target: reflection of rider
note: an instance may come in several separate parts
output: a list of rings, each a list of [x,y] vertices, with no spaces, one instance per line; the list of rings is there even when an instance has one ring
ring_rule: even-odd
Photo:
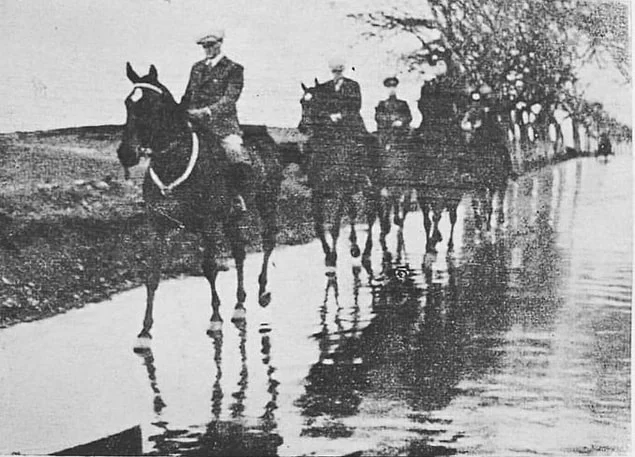
[[[237,115],[236,104],[243,87],[243,67],[224,56],[221,51],[224,35],[224,30],[212,30],[196,41],[204,48],[206,58],[194,64],[186,90],[180,105],[188,110],[188,114],[195,127],[203,132],[213,134],[221,139],[221,144],[228,160],[232,164],[231,189],[236,195],[236,209],[243,212],[247,209],[241,192],[245,186],[246,176],[251,168],[251,161],[248,153],[244,147]]]
[[[412,117],[410,109],[406,101],[398,99],[396,95],[396,88],[399,82],[398,78],[394,77],[389,77],[384,80],[384,85],[388,90],[388,98],[379,102],[375,110],[375,119],[377,123],[379,137],[383,144],[391,135],[396,135],[399,137],[405,135],[409,128]]]
[[[324,84],[324,88],[327,99],[327,104],[330,121],[335,125],[339,125],[343,129],[349,134],[356,137],[363,136],[367,134],[360,112],[361,106],[361,92],[359,84],[355,81],[343,76],[345,65],[344,61],[340,59],[333,59],[329,62],[329,66],[333,75],[333,79]]]

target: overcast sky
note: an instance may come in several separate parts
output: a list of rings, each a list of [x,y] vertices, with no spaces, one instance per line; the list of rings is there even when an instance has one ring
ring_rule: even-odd
[[[347,75],[361,82],[363,97],[362,113],[368,128],[374,129],[374,106],[385,96],[382,81],[387,75],[398,74],[403,82],[400,88],[401,97],[408,100],[418,124],[416,105],[421,82],[417,74],[404,74],[397,56],[418,44],[411,38],[405,37],[381,43],[360,38],[363,26],[346,18],[346,13],[376,9],[384,2],[377,0],[345,1],[285,0],[35,0],[0,0],[0,52],[4,59],[0,72],[0,132],[110,123],[123,123],[125,119],[123,100],[130,91],[130,85],[125,76],[125,62],[129,60],[141,75],[152,62],[157,66],[161,80],[179,100],[184,89],[191,65],[202,57],[201,49],[194,43],[196,36],[211,27],[219,25],[226,29],[225,53],[245,66],[245,88],[239,104],[240,122],[296,127],[300,116],[300,82],[311,83],[314,77],[324,80],[329,77],[327,62],[332,55],[344,55],[350,69]],[[615,73],[586,69],[583,73],[583,83],[592,98],[602,102],[621,121],[631,124],[631,88],[620,84]]]

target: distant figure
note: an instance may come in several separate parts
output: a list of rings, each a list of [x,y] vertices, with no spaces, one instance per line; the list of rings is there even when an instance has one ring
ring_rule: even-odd
[[[596,157],[602,156],[606,159],[608,159],[608,156],[613,154],[612,147],[608,134],[604,132],[600,135],[600,139],[597,152]]]
[[[328,99],[328,104],[329,118],[334,127],[339,127],[345,132],[355,138],[364,138],[368,133],[366,129],[362,118],[360,112],[362,100],[360,87],[358,83],[351,79],[344,77],[345,63],[341,58],[334,58],[328,62],[334,79],[325,83],[323,88]]]
[[[245,213],[246,207],[242,193],[245,189],[247,177],[251,171],[251,160],[248,152],[243,146],[242,134],[238,120],[236,104],[244,84],[243,67],[223,55],[221,48],[225,34],[222,29],[213,29],[200,38],[195,42],[202,46],[206,57],[193,65],[187,87],[180,104],[187,110],[194,128],[204,134],[211,134],[218,137],[229,161],[232,166],[230,183],[234,189],[229,189],[235,196],[233,209]]]
[[[399,81],[397,77],[389,77],[384,80],[384,85],[388,91],[388,98],[379,102],[375,110],[375,118],[380,136],[392,131],[400,131],[400,133],[404,133],[409,129],[412,118],[411,112],[407,102],[397,98],[396,91]]]

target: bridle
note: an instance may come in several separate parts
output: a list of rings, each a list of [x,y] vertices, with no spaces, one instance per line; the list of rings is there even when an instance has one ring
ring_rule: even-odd
[[[172,182],[166,185],[160,178],[153,169],[151,164],[148,168],[149,174],[153,182],[159,189],[163,196],[167,196],[177,187],[187,180],[191,174],[196,164],[199,154],[199,139],[197,134],[191,129],[191,125],[188,123],[191,131],[192,141],[192,148],[187,167],[182,175]],[[133,88],[148,89],[160,94],[163,94],[163,90],[158,86],[148,83],[141,82],[133,84]]]

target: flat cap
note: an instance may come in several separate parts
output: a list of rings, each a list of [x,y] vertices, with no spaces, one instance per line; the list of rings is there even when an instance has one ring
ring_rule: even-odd
[[[225,34],[225,30],[219,28],[209,30],[204,34],[199,37],[196,42],[197,44],[202,45],[210,43],[218,42],[219,41],[223,41]]]
[[[339,57],[334,57],[329,60],[328,63],[330,69],[333,70],[344,70],[345,66],[345,60],[342,58],[338,56]]]
[[[383,85],[386,87],[394,87],[398,86],[399,82],[399,80],[396,76],[392,76],[385,79],[384,78]]]

